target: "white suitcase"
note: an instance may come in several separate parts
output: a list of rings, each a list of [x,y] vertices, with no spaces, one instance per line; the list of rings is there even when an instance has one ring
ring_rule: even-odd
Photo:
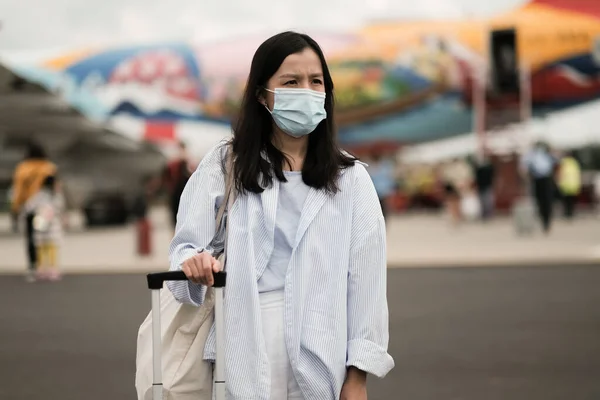
[[[512,211],[514,227],[518,235],[532,235],[536,226],[536,208],[533,199],[529,196],[525,196],[520,198],[516,201]]]
[[[169,272],[152,273],[147,275],[147,282],[152,294],[152,319],[153,361],[153,400],[163,400],[162,366],[161,351],[160,302],[160,292],[165,281],[179,281],[188,280],[183,271],[171,271]],[[224,358],[224,334],[223,290],[226,283],[226,272],[222,271],[214,274],[214,293],[215,299],[214,314],[216,341],[216,357],[215,361],[213,390],[215,395],[214,400],[225,400],[225,381]]]

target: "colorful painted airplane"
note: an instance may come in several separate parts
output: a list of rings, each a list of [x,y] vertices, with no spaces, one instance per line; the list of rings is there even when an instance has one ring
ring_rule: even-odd
[[[452,136],[472,131],[471,78],[474,65],[479,65],[488,58],[490,30],[515,27],[518,39],[518,59],[530,68],[534,115],[583,103],[600,97],[600,0],[533,0],[523,6],[493,18],[442,22],[427,21],[374,23],[350,34],[312,34],[322,45],[329,60],[335,84],[340,140],[347,147],[364,146],[374,142],[416,143]],[[92,120],[106,123],[130,136],[158,141],[183,139],[196,149],[205,149],[230,133],[229,121],[238,106],[253,52],[265,37],[259,35],[210,44],[166,43],[114,48],[87,48],[26,63],[4,56],[0,61],[17,74],[65,97],[70,104]]]

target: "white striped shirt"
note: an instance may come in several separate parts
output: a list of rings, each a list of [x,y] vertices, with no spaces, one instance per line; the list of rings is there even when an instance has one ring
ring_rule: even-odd
[[[386,290],[386,231],[378,199],[372,182],[363,165],[358,163],[340,173],[338,184],[341,190],[335,195],[311,188],[305,201],[285,282],[285,338],[291,367],[306,400],[338,400],[348,365],[380,377],[385,376],[395,365],[387,351],[389,335]],[[225,293],[225,324],[226,334],[225,365],[227,384],[227,398],[231,400],[269,400],[270,374],[261,323],[261,314],[257,282],[266,268],[273,250],[276,209],[278,204],[279,182],[275,179],[273,185],[261,194],[250,193],[238,196],[228,216],[229,229],[227,263],[228,278]],[[213,241],[216,211],[223,197],[224,188],[223,161],[227,149],[220,144],[206,156],[190,179],[182,195],[175,234],[170,248],[171,270],[179,270],[183,261],[200,251],[223,248],[219,240]],[[185,282],[169,282],[168,286],[178,301],[199,305],[203,302],[206,287]],[[215,360],[215,339],[213,326],[205,350],[204,358]]]

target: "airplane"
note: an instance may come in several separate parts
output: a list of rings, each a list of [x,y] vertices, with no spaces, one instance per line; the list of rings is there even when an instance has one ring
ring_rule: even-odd
[[[340,143],[345,147],[357,152],[379,145],[383,149],[453,137],[473,130],[473,76],[490,66],[490,32],[511,28],[516,32],[516,59],[528,68],[533,117],[543,115],[597,99],[600,93],[600,2],[584,0],[533,0],[521,6],[493,17],[448,21],[385,21],[373,22],[354,32],[309,32],[323,47],[334,79]],[[26,62],[9,54],[0,54],[0,63],[22,78],[35,83],[62,98],[72,107],[91,121],[138,141],[143,140],[159,144],[167,154],[175,140],[183,140],[198,158],[220,140],[231,135],[230,122],[238,108],[253,53],[266,36],[257,34],[206,43],[174,42],[112,47],[84,48],[31,58]],[[494,96],[494,101],[501,103],[502,96]]]
[[[328,58],[336,87],[337,114],[341,143],[349,147],[362,147],[374,142],[415,143],[454,136],[472,130],[472,91],[474,68],[489,59],[489,35],[492,30],[512,28],[517,32],[517,58],[530,69],[531,95],[534,116],[593,100],[600,95],[600,3],[584,0],[532,0],[527,4],[505,13],[488,18],[447,21],[392,21],[374,22],[355,32],[337,34],[317,32],[313,35],[321,44]],[[16,63],[4,58],[9,68],[26,79],[30,79],[65,97],[69,103],[93,121],[102,121],[133,138],[168,143],[177,137],[189,142],[200,156],[217,141],[230,134],[230,121],[239,103],[253,52],[264,38],[263,34],[209,43],[164,43],[106,48],[85,48],[66,52],[31,63]]]

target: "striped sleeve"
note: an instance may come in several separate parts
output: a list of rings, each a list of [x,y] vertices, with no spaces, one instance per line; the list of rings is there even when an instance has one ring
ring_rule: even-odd
[[[177,217],[175,233],[170,245],[170,270],[181,270],[183,262],[198,253],[204,251],[212,251],[212,247],[216,247],[213,238],[215,234],[215,221],[218,204],[222,199],[225,185],[222,165],[223,147],[219,145],[207,154],[189,180],[181,196]],[[167,286],[173,294],[177,301],[198,306],[203,303],[206,292],[205,286],[183,281],[167,282]],[[222,243],[217,245],[222,248]]]
[[[354,190],[354,197],[351,247],[348,280],[347,315],[348,325],[347,366],[352,366],[381,378],[385,376],[394,366],[394,361],[387,351],[389,338],[387,297],[386,290],[387,271],[386,260],[386,233],[385,224],[373,183],[362,165],[356,165],[357,173]]]

